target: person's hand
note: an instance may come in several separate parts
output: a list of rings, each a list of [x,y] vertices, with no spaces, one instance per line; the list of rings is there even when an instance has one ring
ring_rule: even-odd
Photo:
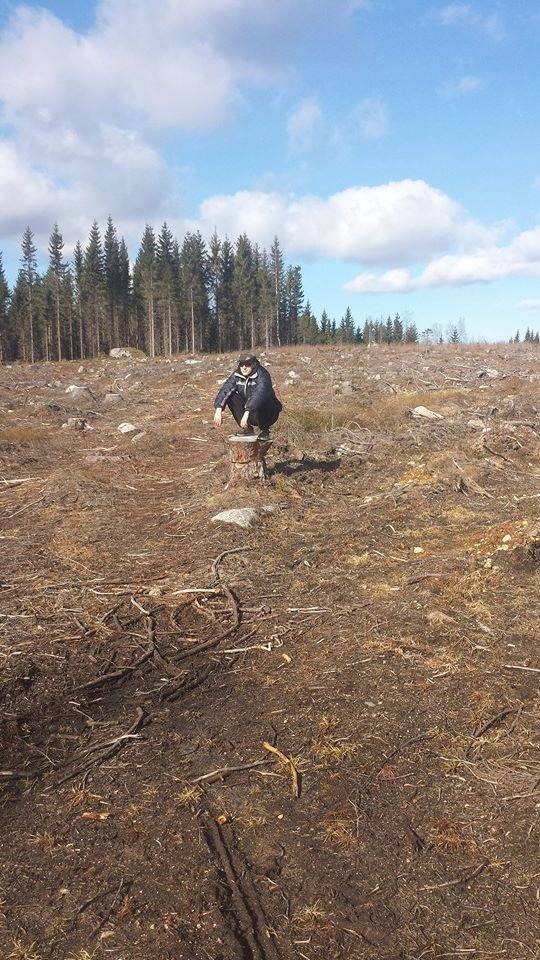
[[[241,419],[240,424],[241,428],[246,428],[248,424],[249,416],[249,411],[246,410]]]
[[[219,407],[215,409],[214,418],[214,425],[217,427],[221,425],[222,421],[222,409]]]

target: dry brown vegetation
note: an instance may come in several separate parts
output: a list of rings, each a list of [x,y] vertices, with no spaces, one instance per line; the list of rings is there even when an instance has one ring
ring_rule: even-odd
[[[246,490],[226,488],[228,427],[211,429],[211,401],[233,358],[97,361],[0,368],[0,752],[0,956],[17,960],[293,960],[437,960],[441,957],[530,959],[540,957],[538,844],[540,829],[538,591],[540,572],[540,366],[537,348],[513,346],[273,350],[267,357],[285,410],[275,434],[269,483]],[[210,522],[218,509],[256,506],[260,520],[251,530]],[[409,411],[420,404],[442,415],[438,420],[414,419]],[[92,388],[86,399],[71,401],[65,387],[74,383]],[[131,421],[138,431],[120,435],[120,422]],[[301,379],[284,385],[292,368]]]

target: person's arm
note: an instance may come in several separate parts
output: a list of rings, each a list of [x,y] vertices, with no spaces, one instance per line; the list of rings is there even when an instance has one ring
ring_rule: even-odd
[[[214,401],[214,406],[217,412],[218,407],[221,411],[229,398],[236,388],[236,382],[234,373],[222,384]]]
[[[258,371],[257,383],[254,390],[248,398],[245,405],[248,412],[255,412],[271,400],[273,393],[272,381],[270,375],[267,370],[260,368]]]

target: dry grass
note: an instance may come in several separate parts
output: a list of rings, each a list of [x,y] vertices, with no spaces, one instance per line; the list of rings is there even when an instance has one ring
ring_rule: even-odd
[[[198,786],[190,786],[192,787],[187,787],[176,796],[176,801],[179,806],[191,806],[196,804],[200,800],[203,795],[203,790]]]
[[[42,955],[35,952],[34,948],[37,944],[33,943],[25,946],[21,940],[13,940],[11,952],[7,955],[7,960],[43,960]]]
[[[312,903],[308,904],[303,907],[293,915],[292,920],[294,924],[308,929],[312,929],[327,919],[329,915],[321,900],[316,900]]]

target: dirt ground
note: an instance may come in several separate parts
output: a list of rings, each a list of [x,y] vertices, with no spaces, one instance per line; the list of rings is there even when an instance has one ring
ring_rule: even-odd
[[[212,398],[232,366],[232,357],[128,359],[0,367],[0,957],[15,960],[369,960],[540,958],[540,708],[539,701],[540,461],[540,352],[532,345],[464,347],[299,348],[266,354],[285,411],[275,431],[267,483],[245,489],[226,486],[228,418],[220,431],[211,428]],[[257,519],[249,529],[211,521],[225,507],[256,507]],[[410,411],[421,404],[441,418],[413,417]],[[65,391],[71,384],[90,388],[78,398]],[[119,433],[123,421],[137,429]]]

